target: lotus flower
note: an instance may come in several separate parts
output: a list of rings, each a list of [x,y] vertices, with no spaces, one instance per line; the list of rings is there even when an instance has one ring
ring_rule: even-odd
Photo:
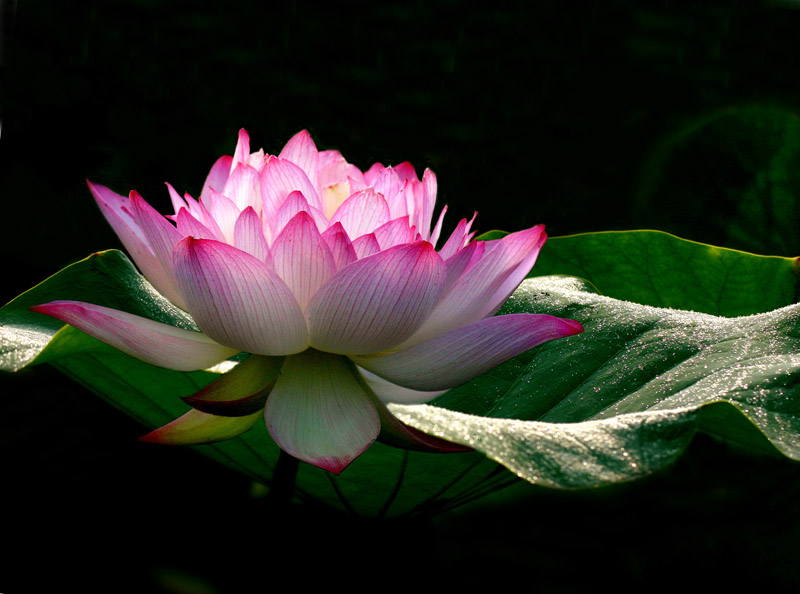
[[[178,444],[202,444],[237,436],[264,417],[269,432],[281,449],[297,458],[338,474],[379,436],[391,443],[446,451],[447,444],[402,425],[384,403],[422,403],[547,340],[579,333],[583,328],[575,321],[534,314],[493,315],[529,272],[547,235],[541,225],[491,241],[472,241],[471,221],[463,220],[437,250],[445,207],[431,230],[437,186],[435,175],[427,169],[420,180],[409,162],[390,168],[377,163],[363,173],[334,150],[319,151],[307,131],[296,134],[277,156],[250,151],[248,134],[241,130],[233,157],[223,156],[213,165],[198,200],[167,185],[175,215],[161,216],[135,191],[127,199],[100,185],[87,182],[95,200],[142,273],[163,296],[190,314],[200,331],[187,330],[98,305],[71,301],[57,301],[34,307],[34,311],[56,317],[134,357],[154,365],[185,371],[209,368],[242,352],[250,355],[199,393],[183,399],[194,408],[183,416],[141,438],[145,441]]]

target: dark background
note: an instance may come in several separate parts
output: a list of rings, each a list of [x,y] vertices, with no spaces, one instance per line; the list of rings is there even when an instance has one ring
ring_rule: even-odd
[[[2,299],[3,303],[65,266],[98,250],[120,246],[83,184],[86,177],[124,194],[134,188],[163,211],[168,203],[164,181],[197,196],[209,167],[220,154],[232,154],[239,127],[249,130],[253,148],[276,154],[293,133],[308,128],[321,149],[336,148],[364,170],[376,160],[433,168],[439,179],[439,204],[449,204],[448,228],[478,210],[477,228],[515,230],[545,222],[551,236],[589,231],[654,228],[718,245],[789,256],[800,253],[794,233],[749,237],[733,231],[742,209],[712,189],[748,184],[748,161],[726,152],[723,138],[654,175],[675,137],[705,118],[755,108],[780,114],[770,121],[792,121],[800,109],[800,4],[793,2],[430,2],[294,2],[194,0],[134,0],[96,1],[23,0],[3,3],[2,133],[0,140]],[[0,590],[8,593],[49,591],[44,585],[112,592],[247,592],[320,583],[380,588],[401,580],[451,580],[506,589],[521,575],[526,588],[544,592],[580,592],[602,586],[618,589],[699,584],[790,590],[800,582],[800,471],[792,462],[750,457],[701,436],[671,472],[626,487],[572,494],[526,489],[516,502],[474,508],[435,519],[376,524],[310,508],[277,514],[262,500],[249,497],[250,483],[188,451],[146,448],[134,443],[142,428],[48,367],[0,377],[0,463],[2,467]],[[769,129],[755,127],[733,126],[755,156],[774,139]],[[687,182],[683,192],[668,184],[676,176]],[[711,188],[699,201],[691,187]],[[797,217],[778,221],[795,229]]]

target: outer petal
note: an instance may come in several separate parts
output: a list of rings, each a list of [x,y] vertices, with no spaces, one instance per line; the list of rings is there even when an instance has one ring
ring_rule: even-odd
[[[388,381],[379,376],[372,373],[362,368],[358,368],[366,384],[381,402],[386,403],[416,404],[425,403],[446,392],[446,390],[428,391],[413,390],[408,388],[403,387]]]
[[[204,388],[196,393],[183,399],[186,403],[203,412],[224,416],[246,416],[264,408],[266,399],[278,376],[283,362],[283,357],[268,357],[252,355],[245,360]]]
[[[134,357],[151,364],[181,371],[189,371],[208,368],[236,354],[236,350],[220,345],[201,333],[179,328],[132,314],[97,305],[73,301],[54,301],[49,303],[32,307],[33,311],[55,317]]]
[[[482,320],[407,349],[383,356],[349,356],[357,364],[389,381],[414,390],[443,390],[462,384],[520,353],[549,340],[577,334],[583,331],[581,324],[575,321],[541,314],[510,314]]]
[[[261,418],[263,414],[260,410],[247,416],[235,417],[218,416],[209,414],[193,409],[177,419],[139,438],[141,442],[171,445],[200,445],[222,441],[236,437],[249,429]]]
[[[354,353],[361,354],[378,352],[395,346],[411,335],[432,311],[442,291],[446,274],[444,263],[428,242],[420,241],[394,247],[358,261],[342,269],[321,288],[311,300],[307,309],[312,346],[321,350],[346,354]]]
[[[462,274],[450,284],[434,311],[415,335],[400,348],[410,346],[491,315],[500,307],[507,296],[524,278],[534,263],[545,236],[543,225],[506,236],[485,252],[481,260],[470,264]]]
[[[354,459],[370,446],[379,434],[380,422],[377,411],[355,376],[356,370],[345,358],[309,350],[300,354],[287,357],[278,379],[268,399],[265,411],[267,428],[278,445],[291,455],[338,475]]]
[[[129,210],[129,199],[122,196],[101,185],[93,183],[87,180],[87,184],[97,203],[102,213],[115,232],[143,275],[154,285],[157,290],[168,297],[169,288],[172,284],[169,272],[165,271],[159,259],[154,253],[144,233]],[[176,299],[180,300],[177,296],[173,295]]]
[[[176,286],[172,267],[171,254],[173,246],[181,239],[181,235],[171,223],[151,206],[136,192],[131,192],[129,203],[130,209],[134,219],[146,237],[150,247],[161,268],[161,274],[156,277],[161,286],[153,282],[154,286],[172,302],[185,309],[183,298]]]
[[[232,246],[217,241],[186,238],[176,245],[174,255],[176,278],[186,299],[187,307],[200,328],[217,341],[235,348],[253,353],[267,355],[286,355],[304,350],[309,342],[305,319],[296,299],[283,281],[262,261]]]

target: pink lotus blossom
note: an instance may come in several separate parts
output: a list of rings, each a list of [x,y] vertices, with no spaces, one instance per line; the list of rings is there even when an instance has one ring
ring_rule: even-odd
[[[244,351],[249,356],[200,392],[184,399],[193,408],[183,416],[143,437],[145,441],[179,444],[207,443],[238,436],[263,416],[274,442],[293,456],[338,474],[380,435],[390,443],[447,449],[446,444],[403,425],[387,410],[385,403],[422,403],[547,340],[579,333],[583,327],[574,321],[533,314],[493,315],[529,272],[547,235],[541,225],[492,241],[472,241],[471,221],[463,220],[437,250],[445,207],[432,227],[437,181],[430,169],[419,179],[409,162],[390,168],[377,163],[363,173],[334,150],[319,151],[306,130],[295,135],[277,156],[250,151],[248,134],[242,129],[233,157],[223,156],[213,165],[198,200],[167,185],[175,213],[164,218],[135,191],[126,198],[89,181],[94,199],[143,274],[161,294],[191,315],[201,332],[183,329],[98,305],[60,300],[32,308],[68,323],[134,357],[157,366],[186,371],[208,368]]]

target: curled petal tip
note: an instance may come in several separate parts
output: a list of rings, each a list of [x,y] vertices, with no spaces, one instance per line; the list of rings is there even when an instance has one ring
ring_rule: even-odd
[[[567,319],[562,319],[565,325],[573,331],[563,335],[568,336],[582,333],[585,330],[581,323],[575,320]]]

